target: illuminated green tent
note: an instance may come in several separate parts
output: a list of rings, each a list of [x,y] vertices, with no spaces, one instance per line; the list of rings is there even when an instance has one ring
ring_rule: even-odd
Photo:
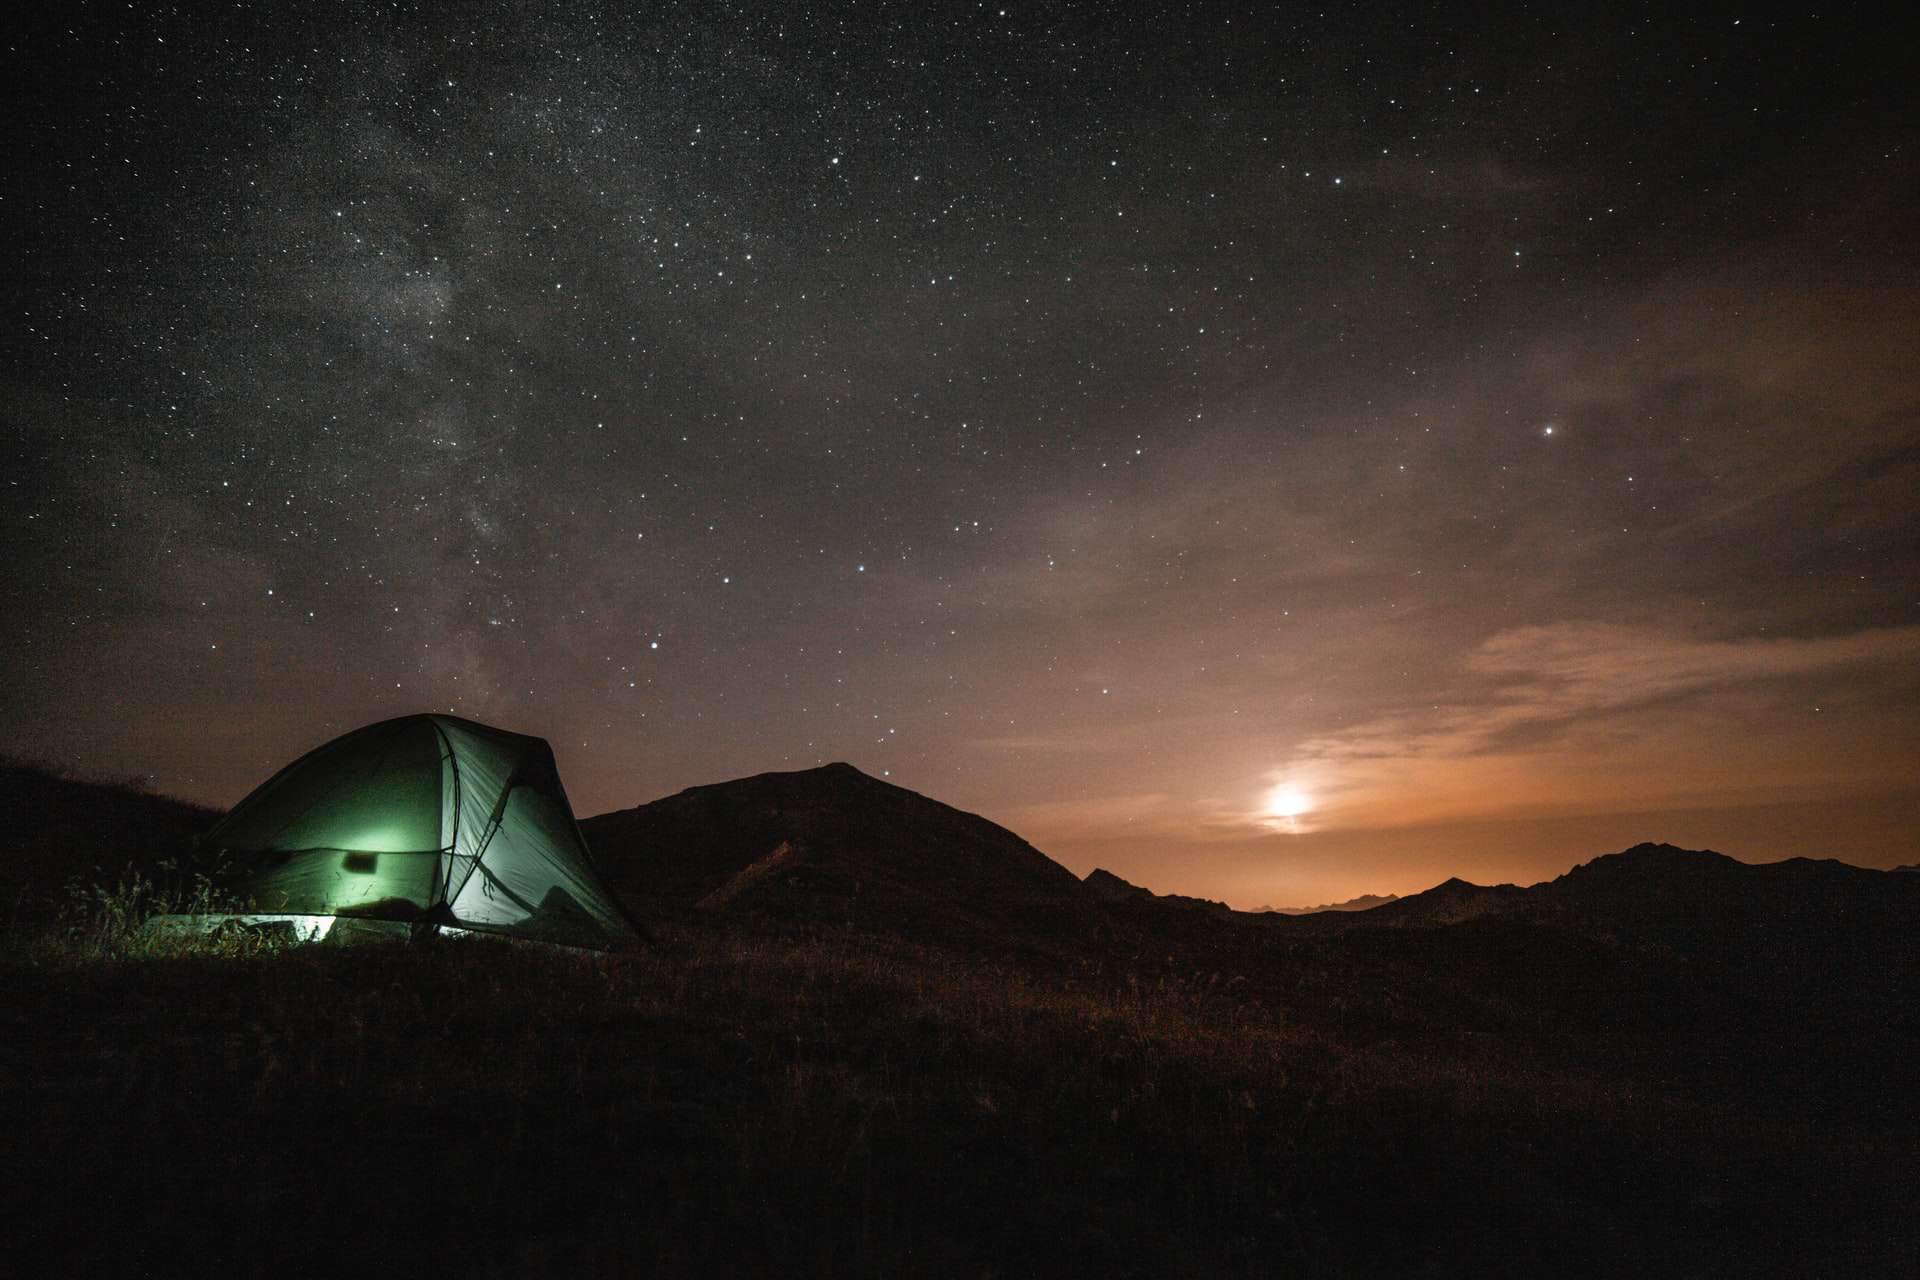
[[[393,719],[355,730],[308,753],[258,787],[205,837],[204,844],[222,852],[243,878],[238,890],[258,919],[304,919],[304,936],[323,936],[338,918],[379,921],[424,932],[446,927],[597,947],[618,946],[636,937],[632,927],[593,867],[546,741],[449,716],[422,714]]]

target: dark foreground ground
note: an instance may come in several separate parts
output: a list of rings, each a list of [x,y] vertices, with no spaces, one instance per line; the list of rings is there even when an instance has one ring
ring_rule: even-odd
[[[15,851],[0,941],[0,1274],[300,1274],[968,1276],[1573,1275],[1920,1275],[1920,1080],[1912,936],[1867,912],[1828,934],[1782,931],[1750,912],[1737,942],[1692,943],[1698,929],[1625,941],[1543,914],[1388,927],[1298,926],[1123,903],[1071,946],[1041,936],[957,943],[804,917],[681,911],[653,919],[647,949],[613,957],[486,940],[281,949],[245,940],[187,951],[128,931],[152,898],[129,891],[114,867],[57,882],[45,870],[90,865],[52,843]]]
[[[1497,1000],[1466,1028],[1357,997],[1381,972],[1346,975],[1337,946],[1289,957],[1304,992],[1297,1007],[1276,1007],[1230,979],[1033,974],[863,936],[769,934],[667,925],[648,953],[616,959],[490,942],[158,956],[47,942],[5,955],[0,1144],[8,1253],[40,1273],[207,1274],[228,1265],[337,1272],[365,1263],[491,1274],[1107,1275],[1434,1274],[1903,1274],[1916,1259],[1914,1095],[1849,1073],[1912,1069],[1881,1055],[1851,1062],[1782,1048],[1763,1079],[1740,1081],[1741,1064],[1662,1054],[1658,1028],[1554,1027]]]

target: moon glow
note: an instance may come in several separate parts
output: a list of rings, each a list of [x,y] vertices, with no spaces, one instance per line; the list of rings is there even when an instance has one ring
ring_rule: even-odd
[[[1295,818],[1311,810],[1312,806],[1311,797],[1298,786],[1283,784],[1268,792],[1264,806],[1266,815],[1275,818]]]

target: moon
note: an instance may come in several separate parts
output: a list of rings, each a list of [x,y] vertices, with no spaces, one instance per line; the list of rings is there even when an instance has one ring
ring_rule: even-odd
[[[1293,818],[1312,810],[1312,799],[1306,792],[1297,786],[1289,784],[1281,784],[1268,793],[1265,803],[1266,816],[1277,818]]]

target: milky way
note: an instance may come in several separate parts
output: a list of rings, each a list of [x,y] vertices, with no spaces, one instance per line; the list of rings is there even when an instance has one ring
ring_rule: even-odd
[[[297,752],[364,721],[440,709],[550,738],[583,815],[736,775],[840,760],[1007,823],[1070,865],[1248,905],[1417,889],[1451,874],[1529,881],[1640,838],[1713,845],[1745,858],[1828,853],[1879,866],[1916,858],[1920,745],[1920,443],[1912,133],[1903,46],[1862,19],[1574,11],[1462,22],[1450,9],[1139,17],[1132,8],[740,6],[632,17],[577,6],[327,7],[325,16],[66,14],[8,36],[14,134],[4,210],[12,243],[4,407],[4,741],[11,751],[225,805]]]

